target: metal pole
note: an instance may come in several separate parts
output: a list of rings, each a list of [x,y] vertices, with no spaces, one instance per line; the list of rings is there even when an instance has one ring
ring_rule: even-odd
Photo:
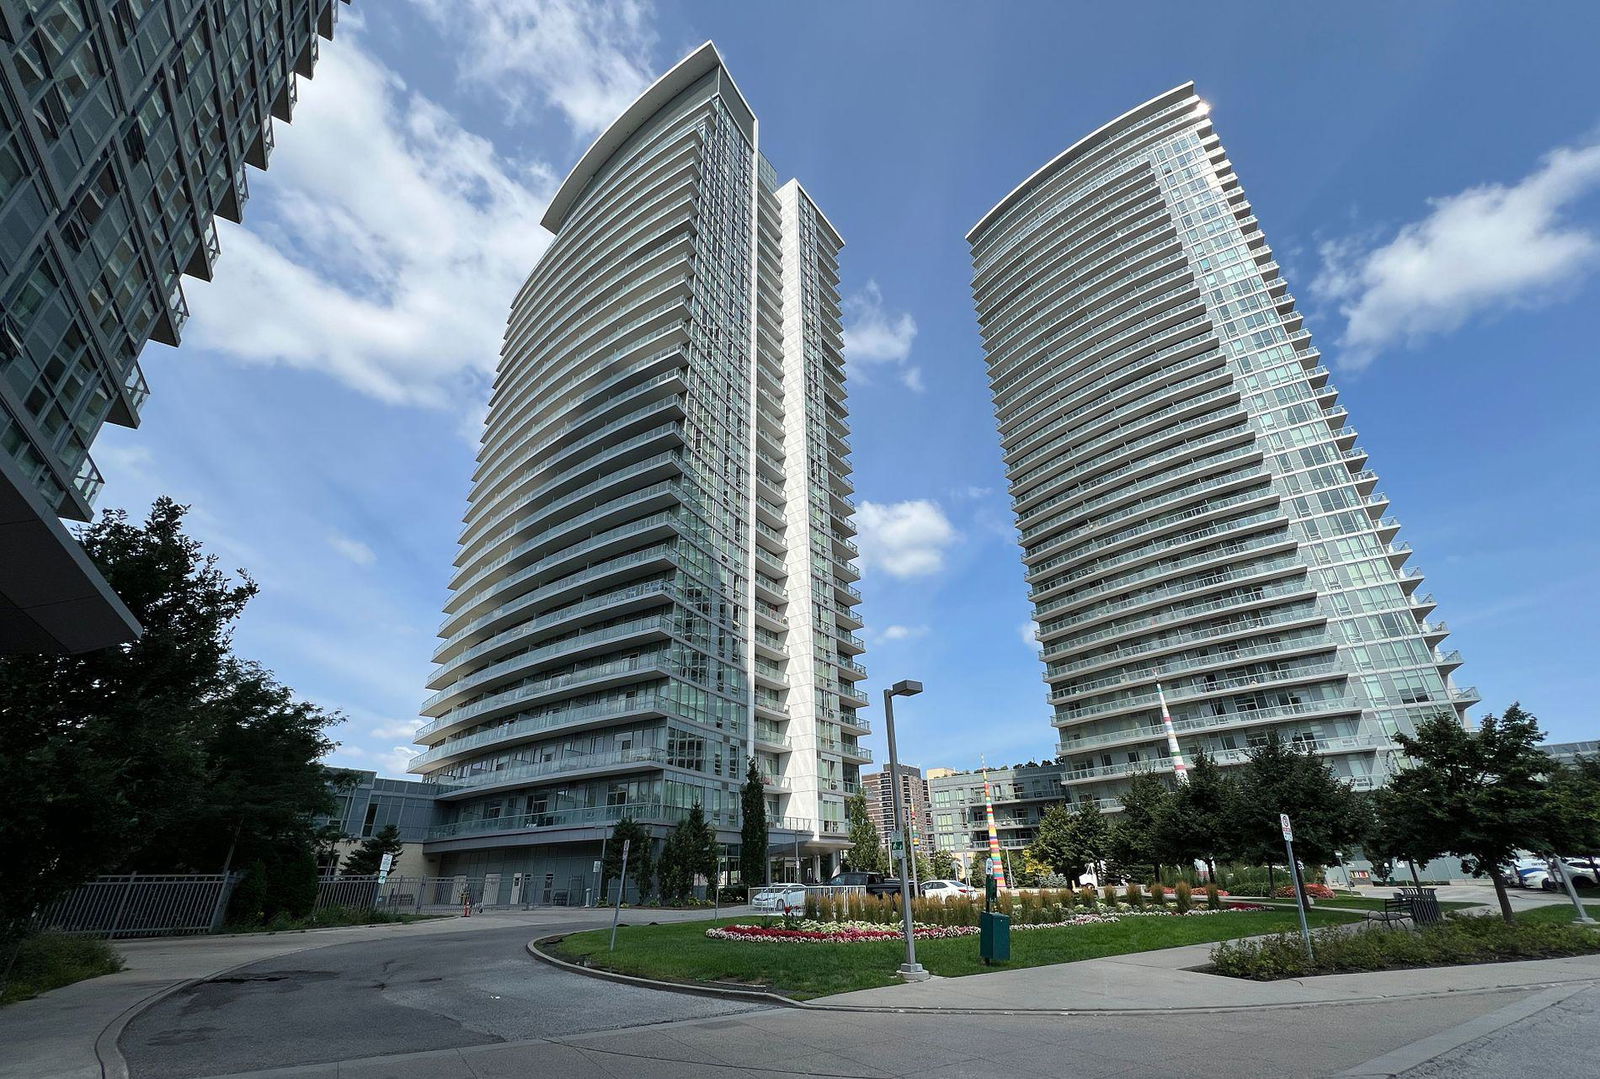
[[[905,869],[908,852],[905,848],[907,834],[901,804],[901,794],[897,748],[892,707],[892,690],[884,689],[884,699],[886,734],[889,750],[894,822],[903,844],[901,858],[901,889],[903,930],[906,949],[906,961],[898,970],[905,980],[925,980],[930,976],[916,960],[909,876]]]
[[[1292,829],[1289,818],[1285,813],[1280,816],[1288,862],[1295,884],[1297,910],[1303,939],[1308,957],[1314,961],[1314,952],[1305,910],[1301,879],[1292,845]]]
[[[606,883],[605,872],[605,861],[609,836],[602,835],[601,868],[596,884],[596,904],[605,901],[603,891]]]
[[[1550,872],[1558,874],[1563,882],[1567,893],[1577,913],[1577,922],[1584,924],[1596,924],[1595,920],[1588,915],[1577,893],[1569,875],[1556,858],[1549,861]]]
[[[626,872],[631,844],[631,839],[625,839],[624,843],[618,896],[614,909],[613,924],[611,930],[610,945],[609,950],[614,951],[622,898],[625,891]]]
[[[722,873],[722,868],[723,856],[719,855],[717,859],[716,871],[716,875],[713,881],[714,915],[714,920],[720,917],[720,881]]]

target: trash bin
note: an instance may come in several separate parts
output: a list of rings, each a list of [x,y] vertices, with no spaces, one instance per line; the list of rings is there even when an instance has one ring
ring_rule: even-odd
[[[1420,926],[1437,924],[1442,921],[1443,915],[1440,907],[1436,889],[1402,888],[1398,894],[1407,907],[1414,925]]]
[[[980,913],[980,956],[986,963],[1009,961],[1011,951],[1010,946],[1010,935],[1011,919],[1009,915],[985,911]]]

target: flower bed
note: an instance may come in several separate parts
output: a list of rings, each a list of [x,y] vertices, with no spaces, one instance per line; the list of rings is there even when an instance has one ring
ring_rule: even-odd
[[[714,940],[784,943],[852,943],[901,939],[901,927],[866,921],[823,921],[804,919],[778,926],[738,924],[707,929],[704,936]],[[1233,903],[1219,909],[1197,908],[1184,912],[1133,908],[1125,905],[1092,913],[1082,913],[1057,921],[1011,925],[1014,931],[1070,928],[1074,926],[1115,923],[1127,918],[1161,918],[1192,917],[1271,909],[1258,904]],[[971,925],[935,925],[920,923],[913,925],[916,940],[938,940],[978,935],[979,927]]]

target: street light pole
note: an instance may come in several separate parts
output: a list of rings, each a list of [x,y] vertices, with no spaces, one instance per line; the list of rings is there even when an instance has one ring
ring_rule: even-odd
[[[889,776],[893,795],[892,800],[895,828],[902,844],[900,881],[903,929],[906,951],[906,962],[899,967],[898,974],[905,981],[927,981],[932,975],[916,961],[909,872],[907,868],[910,851],[908,822],[902,808],[902,795],[892,705],[893,696],[911,696],[922,692],[922,683],[912,680],[903,680],[884,690],[885,725],[889,751]]]

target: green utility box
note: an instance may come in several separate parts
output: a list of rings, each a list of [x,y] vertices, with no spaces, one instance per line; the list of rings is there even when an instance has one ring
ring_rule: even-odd
[[[1011,929],[1011,919],[1009,915],[985,911],[980,913],[980,956],[987,963],[1009,961],[1011,953],[1010,933]]]

